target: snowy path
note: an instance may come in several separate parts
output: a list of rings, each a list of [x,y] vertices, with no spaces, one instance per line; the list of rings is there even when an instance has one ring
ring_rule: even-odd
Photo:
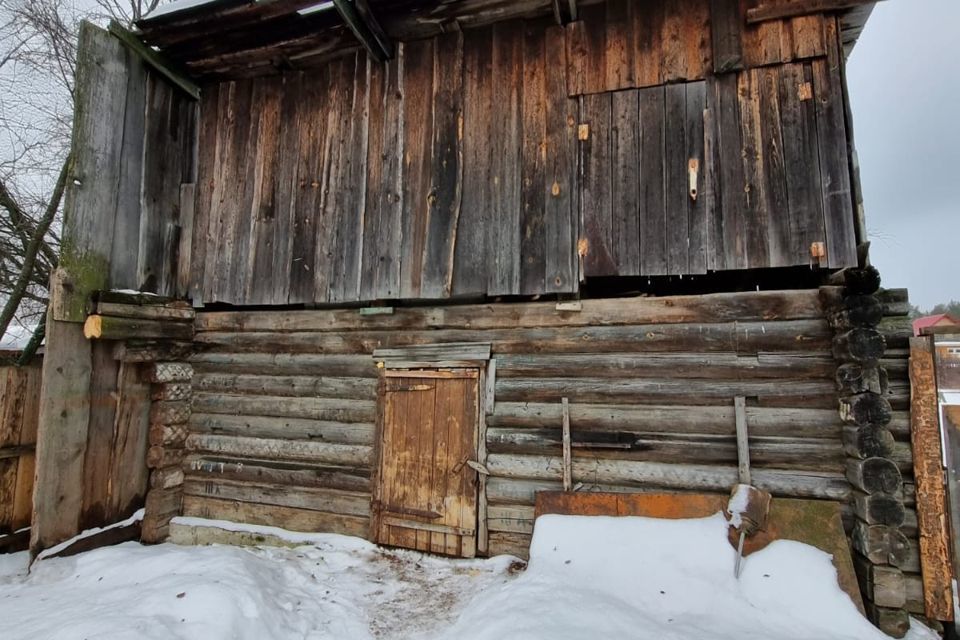
[[[779,542],[748,558],[741,582],[732,579],[733,552],[725,538],[725,522],[720,515],[701,520],[667,521],[638,518],[574,518],[550,515],[538,521],[529,569],[519,572],[511,557],[456,562],[405,551],[384,550],[358,539],[332,535],[295,536],[311,543],[297,548],[179,547],[171,544],[149,547],[129,543],[68,558],[41,561],[27,578],[24,554],[0,557],[0,638],[68,640],[87,638],[133,639],[274,640],[300,639],[589,640],[596,638],[675,640],[714,638],[723,640],[816,639],[882,640],[886,638],[859,616],[848,597],[839,590],[828,555],[799,543]],[[910,633],[914,640],[928,638],[918,629]]]

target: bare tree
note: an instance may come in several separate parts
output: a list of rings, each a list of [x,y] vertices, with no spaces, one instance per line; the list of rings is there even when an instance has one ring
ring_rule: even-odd
[[[57,265],[63,196],[70,172],[70,152],[76,60],[76,41],[80,21],[86,19],[101,23],[113,18],[128,26],[157,7],[161,0],[75,0],[75,4],[57,0],[0,0],[0,337],[14,321],[22,326],[36,325],[34,336],[20,361],[28,360],[42,340],[50,274]]]

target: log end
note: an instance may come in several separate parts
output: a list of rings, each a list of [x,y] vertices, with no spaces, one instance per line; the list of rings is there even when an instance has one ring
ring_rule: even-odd
[[[83,329],[84,337],[88,339],[99,339],[102,335],[102,316],[96,315],[87,316]]]

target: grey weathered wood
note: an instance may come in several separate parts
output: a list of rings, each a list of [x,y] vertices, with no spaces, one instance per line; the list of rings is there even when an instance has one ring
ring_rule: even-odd
[[[86,449],[90,415],[91,347],[78,324],[57,321],[48,315],[46,336],[47,350],[43,372],[36,457],[37,475],[34,490],[30,548],[33,555],[77,534],[82,503],[84,453]]]
[[[736,424],[737,446],[738,474],[738,480],[740,484],[751,484],[750,458],[749,439],[746,412],[745,398],[741,396],[736,396],[734,401]]]

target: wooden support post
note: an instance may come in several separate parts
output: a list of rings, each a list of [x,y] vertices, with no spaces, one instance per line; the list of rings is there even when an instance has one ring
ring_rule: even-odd
[[[931,338],[911,338],[910,343],[911,433],[917,501],[917,512],[925,613],[929,618],[946,621],[953,620],[952,572],[946,516],[947,508],[940,430],[933,346]]]
[[[563,483],[564,491],[571,491],[573,486],[572,477],[572,463],[571,440],[570,423],[569,404],[568,397],[562,398],[562,425],[563,459]]]
[[[745,398],[741,396],[737,396],[734,401],[735,411],[736,429],[738,456],[738,479],[741,484],[751,484],[750,462],[749,449],[748,430],[746,418],[746,411]]]

